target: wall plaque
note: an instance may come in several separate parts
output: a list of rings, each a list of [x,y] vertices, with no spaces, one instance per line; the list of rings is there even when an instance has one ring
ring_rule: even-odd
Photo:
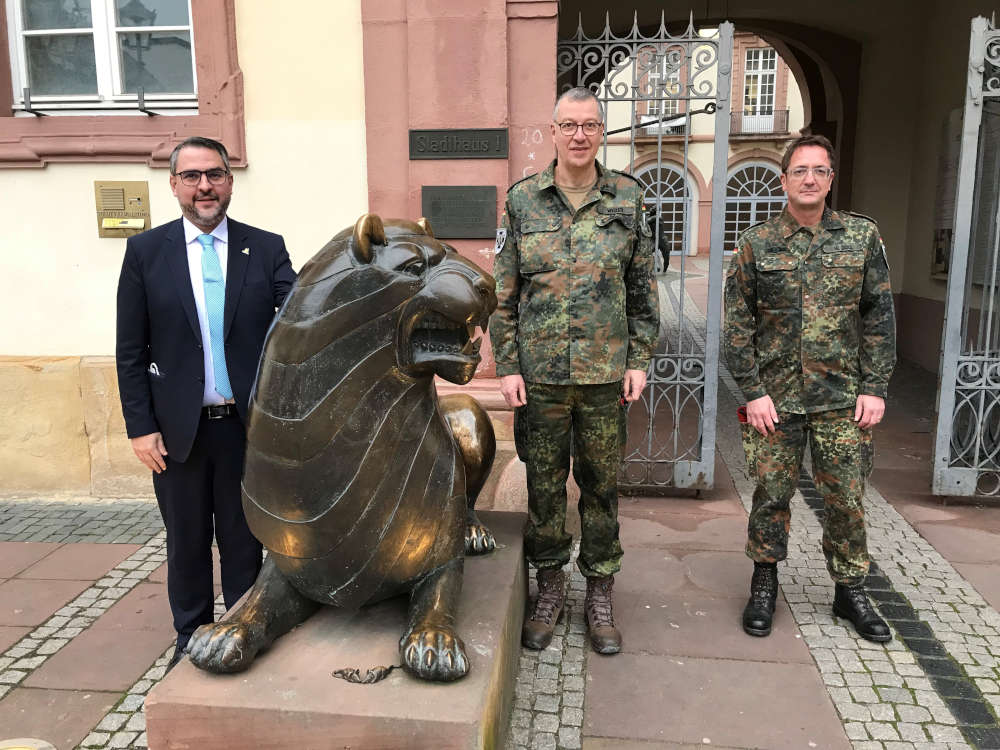
[[[497,226],[497,186],[423,186],[421,190],[423,216],[429,220],[435,236],[439,238],[495,238]]]
[[[499,159],[508,157],[508,130],[503,128],[491,129],[455,129],[409,130],[409,156],[411,160],[424,159]]]

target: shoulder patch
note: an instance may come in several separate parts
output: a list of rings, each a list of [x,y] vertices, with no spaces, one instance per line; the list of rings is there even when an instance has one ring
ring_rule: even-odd
[[[507,237],[507,229],[503,228],[497,228],[494,249],[494,254],[500,254],[505,245]]]

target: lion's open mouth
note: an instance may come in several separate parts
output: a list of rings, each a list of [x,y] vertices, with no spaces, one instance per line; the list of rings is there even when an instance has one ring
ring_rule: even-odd
[[[414,362],[419,363],[439,359],[443,356],[451,356],[466,359],[478,359],[482,339],[476,336],[477,325],[457,323],[435,312],[428,312],[421,316],[412,333],[411,342]]]

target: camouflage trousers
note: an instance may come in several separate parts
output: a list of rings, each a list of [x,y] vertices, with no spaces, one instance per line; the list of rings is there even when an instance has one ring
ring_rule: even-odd
[[[758,562],[776,562],[786,558],[790,519],[790,500],[797,486],[807,437],[810,443],[814,483],[824,500],[824,514],[822,546],[828,570],[834,582],[852,585],[862,582],[868,571],[869,563],[862,499],[873,462],[873,445],[871,431],[859,429],[853,420],[854,408],[803,415],[782,413],[775,432],[765,437],[743,423],[743,440],[750,477],[756,481],[748,527],[747,556]]]
[[[625,442],[625,407],[620,403],[622,383],[595,385],[556,385],[526,383],[526,405],[515,410],[514,429],[517,454],[526,465],[529,511],[529,518],[525,533],[525,555],[536,568],[562,567],[570,560],[572,538],[565,530],[567,497],[566,488],[572,451],[574,478],[581,491],[578,508],[581,517],[582,535],[577,565],[585,577],[602,577],[618,572],[623,551],[619,541],[618,506],[618,473]]]

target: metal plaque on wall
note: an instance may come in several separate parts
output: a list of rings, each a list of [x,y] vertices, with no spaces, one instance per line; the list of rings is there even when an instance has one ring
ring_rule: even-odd
[[[495,238],[497,226],[497,186],[421,186],[422,215],[429,220],[435,236],[442,239],[455,238]]]
[[[508,131],[504,128],[488,128],[484,129],[443,129],[429,130],[421,129],[409,131],[409,156],[410,160],[425,159],[499,159],[508,157]]]

